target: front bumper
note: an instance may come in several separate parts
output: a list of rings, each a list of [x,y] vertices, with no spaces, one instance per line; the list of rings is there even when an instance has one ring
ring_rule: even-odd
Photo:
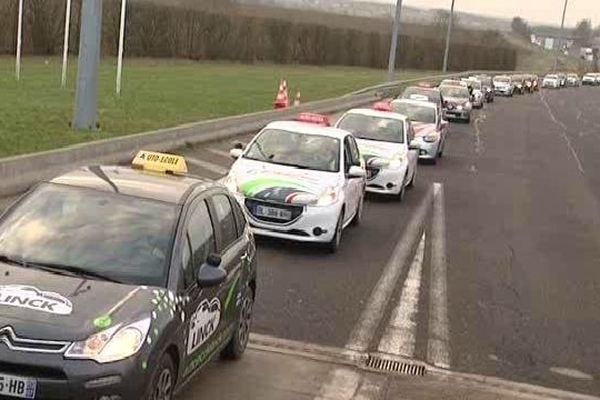
[[[374,176],[367,180],[366,192],[373,193],[391,195],[398,195],[401,191],[404,180],[408,167],[405,161],[401,168],[395,169],[383,168],[376,171]]]
[[[509,87],[497,87],[494,89],[494,93],[497,95],[510,96],[512,93],[512,89]]]
[[[471,110],[467,110],[463,109],[462,111],[458,111],[457,109],[453,109],[451,110],[447,109],[446,112],[446,116],[448,119],[461,120],[470,120]]]
[[[419,153],[419,160],[429,160],[436,159],[438,155],[441,143],[441,138],[434,142],[427,142],[420,138],[416,138],[416,140],[419,144],[420,148]]]
[[[599,84],[600,84],[600,83],[595,83],[597,82],[593,81],[584,80],[583,82],[582,80],[582,85],[591,86],[595,86]]]
[[[4,346],[0,345],[0,373],[33,379],[37,380],[36,400],[134,400],[141,399],[146,390],[149,380],[149,366],[147,370],[142,369],[142,362],[135,356],[123,361],[106,364],[100,364],[93,361],[83,360],[65,360],[62,354],[53,354],[31,353],[10,350]]]
[[[333,239],[340,214],[342,206],[340,201],[329,206],[321,207],[305,205],[307,206],[297,206],[302,208],[302,213],[290,222],[281,223],[262,220],[255,216],[249,208],[250,202],[257,201],[250,198],[248,203],[244,197],[237,197],[245,212],[248,217],[252,232],[256,235],[261,236],[265,236],[302,242],[324,243],[329,242]],[[273,204],[272,207],[277,207],[277,204]]]

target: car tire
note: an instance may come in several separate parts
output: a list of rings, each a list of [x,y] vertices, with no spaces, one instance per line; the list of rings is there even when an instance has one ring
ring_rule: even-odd
[[[364,205],[364,194],[363,194],[360,199],[357,211],[352,220],[350,224],[351,226],[355,227],[360,225],[362,221],[362,217]]]
[[[144,396],[144,400],[169,400],[173,399],[176,380],[176,369],[172,358],[168,353],[164,353],[161,358],[156,369],[152,373],[149,386],[146,395]]]
[[[238,323],[229,342],[221,352],[221,358],[228,360],[236,360],[241,358],[247,347],[252,323],[252,313],[254,305],[254,294],[252,288],[247,285],[244,290]]]
[[[398,193],[397,198],[396,196],[398,202],[403,202],[406,192],[406,184],[405,186],[406,174],[402,181],[401,186],[400,192]]]
[[[327,243],[326,247],[329,253],[334,254],[338,251],[340,246],[343,229],[344,213],[344,209],[342,209],[336,225],[336,230],[334,236],[331,241]]]
[[[408,183],[407,188],[413,188],[415,185],[417,178],[417,171],[418,171],[416,167],[415,168],[410,182]],[[435,159],[436,158],[432,159],[435,160]]]

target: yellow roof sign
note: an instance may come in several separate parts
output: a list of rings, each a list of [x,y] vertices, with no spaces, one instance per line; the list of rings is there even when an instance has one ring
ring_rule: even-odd
[[[135,168],[139,168],[144,170],[165,173],[171,173],[177,175],[185,175],[188,171],[186,162],[183,157],[174,155],[141,150],[136,156],[132,162],[132,166]]]

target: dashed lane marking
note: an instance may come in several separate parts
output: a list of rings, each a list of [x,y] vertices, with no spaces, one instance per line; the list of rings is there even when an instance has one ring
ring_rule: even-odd
[[[231,160],[231,157],[229,152],[218,149],[212,148],[206,148],[207,151],[213,154],[226,158]]]
[[[188,163],[214,173],[221,175],[226,175],[230,170],[219,165],[215,164],[202,160],[186,156],[184,157]]]
[[[441,368],[450,368],[449,333],[447,302],[447,280],[446,247],[444,187],[439,183],[434,183],[432,232],[431,275],[429,306],[429,330],[427,352],[427,362]]]
[[[424,232],[422,237],[411,266],[406,280],[402,289],[400,301],[394,310],[389,324],[386,328],[378,348],[379,352],[408,357],[414,357],[415,353],[416,340],[417,320],[422,274],[422,268],[424,257],[426,235]]]

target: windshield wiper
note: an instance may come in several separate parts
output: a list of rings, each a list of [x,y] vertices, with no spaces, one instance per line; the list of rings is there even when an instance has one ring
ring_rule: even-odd
[[[22,266],[26,266],[26,263],[21,259],[11,256],[4,254],[0,254],[0,262],[1,262]]]
[[[80,267],[60,264],[55,263],[33,262],[27,262],[26,265],[44,270],[48,272],[59,274],[80,276],[92,278],[111,282],[116,283],[123,283],[123,282],[102,273],[97,272],[88,270]]]

